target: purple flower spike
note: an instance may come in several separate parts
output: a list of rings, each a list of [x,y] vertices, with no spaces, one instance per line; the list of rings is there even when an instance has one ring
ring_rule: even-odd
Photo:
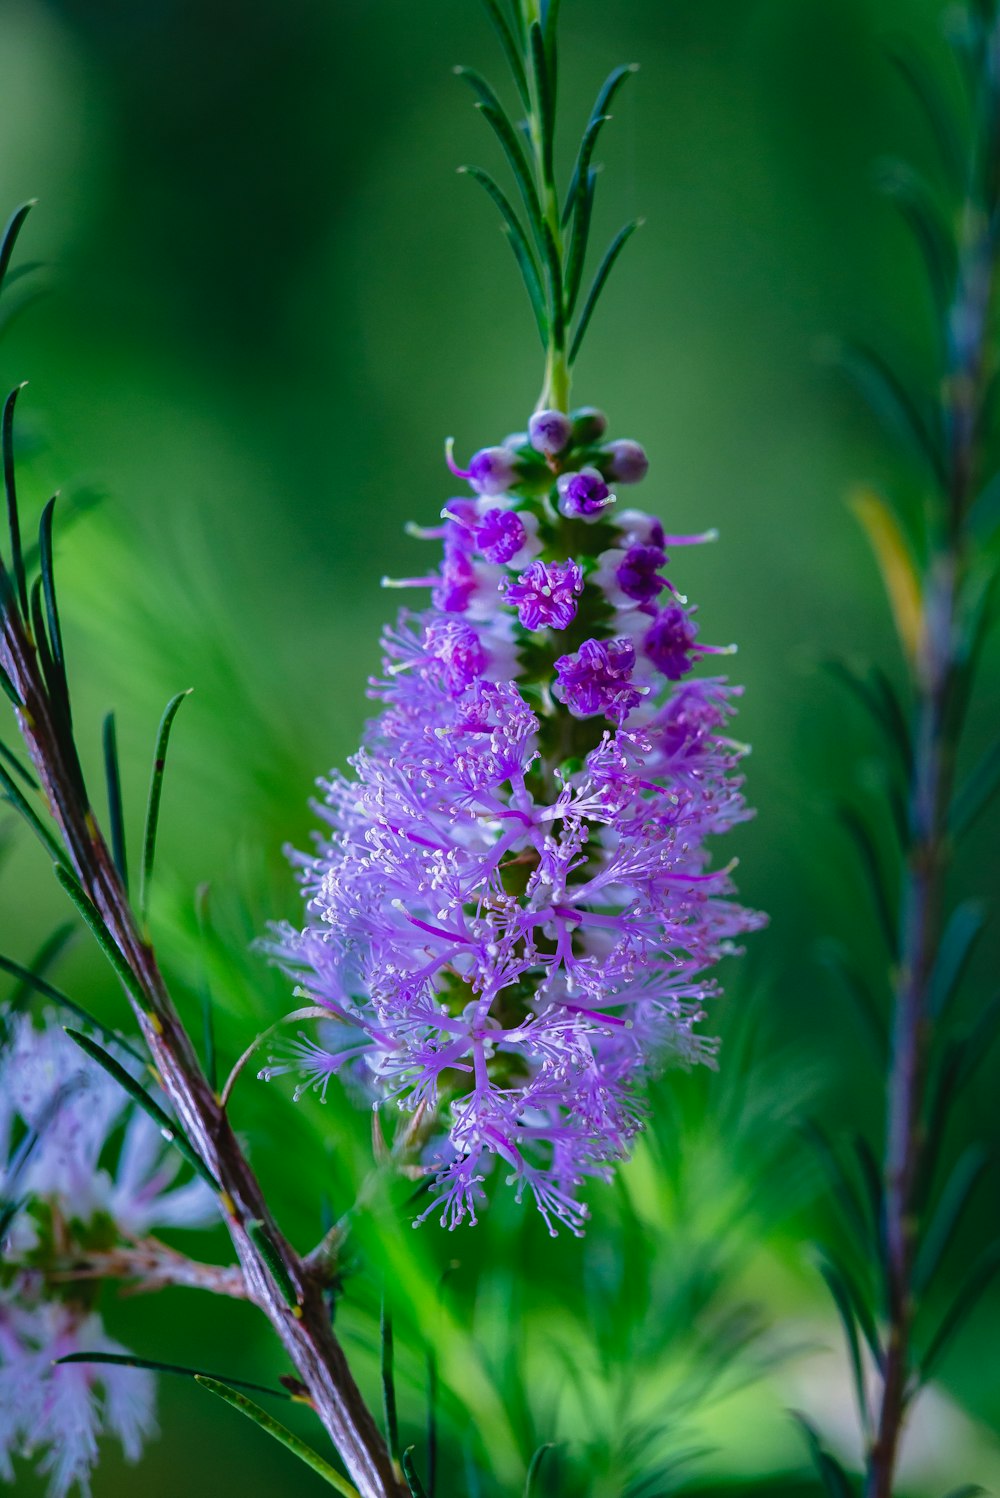
[[[643,604],[651,602],[668,584],[667,580],[659,575],[659,570],[666,562],[666,555],[659,547],[652,545],[636,545],[629,548],[616,570],[615,574],[618,585],[627,597]]]
[[[536,451],[546,456],[555,456],[564,451],[571,439],[573,432],[573,424],[567,415],[557,410],[542,410],[534,413],[530,419],[528,433],[531,444]]]
[[[633,686],[630,679],[636,663],[635,648],[629,639],[602,640],[587,639],[577,653],[561,657],[554,663],[559,682],[553,690],[575,717],[585,718],[601,714],[620,725],[643,698],[643,691]]]
[[[635,484],[641,482],[646,476],[649,466],[648,458],[644,449],[639,443],[625,438],[608,444],[603,450],[605,470],[610,481],[625,484]]]
[[[582,591],[584,582],[582,570],[574,560],[570,559],[563,563],[532,562],[516,581],[506,584],[505,601],[517,607],[520,622],[526,628],[534,630],[546,627],[566,629],[577,613],[577,598]]]
[[[492,508],[485,513],[476,531],[476,544],[487,562],[500,565],[509,563],[525,544],[527,534],[523,522],[514,511]]]
[[[453,444],[450,438],[446,446],[446,462],[453,475],[465,479],[477,493],[492,496],[507,492],[517,481],[519,474],[515,457],[506,447],[498,446],[481,449],[473,455],[468,470],[462,470],[455,463],[453,455]]]
[[[679,606],[671,606],[661,611],[643,640],[643,651],[656,667],[671,681],[679,681],[692,667],[692,655],[700,650],[696,644],[697,626],[686,611]]]
[[[595,518],[606,508],[615,502],[615,497],[596,468],[586,467],[577,472],[562,474],[557,481],[559,511],[564,517],[591,520]]]

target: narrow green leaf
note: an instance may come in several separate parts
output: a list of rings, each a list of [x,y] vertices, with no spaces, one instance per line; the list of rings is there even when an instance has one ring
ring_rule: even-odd
[[[23,707],[23,703],[21,698],[10,678],[2,667],[0,667],[0,688],[15,708],[19,709]]]
[[[34,775],[19,757],[2,742],[0,742],[0,756],[21,779],[30,790],[39,791],[39,785]]]
[[[989,541],[1000,522],[1000,469],[984,483],[970,508],[968,515],[969,526],[984,541]]]
[[[134,1368],[192,1378],[206,1378],[223,1379],[230,1386],[247,1390],[289,1402],[291,1396],[286,1391],[223,1375],[211,1375],[200,1370],[132,1355],[95,1351],[80,1351],[65,1355],[54,1361],[58,1364],[100,1364]]]
[[[581,182],[586,181],[587,171],[601,128],[612,118],[609,111],[616,94],[628,77],[638,71],[637,63],[616,67],[606,80],[598,94],[583,135],[564,204],[562,222],[566,224],[577,200]]]
[[[0,953],[0,969],[18,980],[18,988],[9,1003],[9,1011],[15,1013],[20,1012],[31,992],[35,992],[54,1003],[61,1009],[103,1036],[106,1042],[127,1051],[140,1065],[144,1066],[148,1063],[121,1034],[93,1017],[90,1013],[45,979],[33,968],[25,967]]]
[[[880,354],[860,343],[846,343],[835,346],[834,361],[851,382],[890,436],[902,442],[930,471],[936,483],[943,489],[947,482],[942,437],[932,418]]]
[[[384,1422],[387,1443],[390,1454],[394,1461],[400,1461],[398,1418],[394,1372],[394,1339],[391,1315],[383,1292],[380,1314],[380,1364]]]
[[[808,1419],[799,1412],[793,1411],[792,1415],[804,1433],[815,1468],[827,1498],[854,1498],[852,1487],[846,1473],[838,1461],[825,1451],[817,1431]]]
[[[541,205],[521,140],[491,87],[480,74],[466,68],[458,68],[455,73],[466,80],[478,95],[477,108],[481,111],[495,133],[514,176],[526,208],[530,227],[539,249],[543,250]]]
[[[870,1432],[870,1415],[865,1394],[864,1374],[857,1326],[854,1315],[852,1299],[835,1265],[829,1262],[820,1262],[819,1269],[833,1300],[841,1323],[848,1351],[857,1408],[863,1431],[867,1437]]]
[[[879,853],[872,834],[863,818],[854,807],[842,804],[838,809],[838,819],[854,843],[867,876],[881,930],[889,951],[895,956],[897,948],[897,922],[888,891]]]
[[[968,148],[957,123],[956,110],[944,96],[935,69],[923,52],[907,38],[896,40],[889,51],[890,59],[921,109],[931,128],[944,166],[953,184],[964,189],[966,183]]]
[[[248,1233],[264,1260],[287,1305],[294,1310],[300,1306],[300,1299],[295,1285],[277,1247],[260,1219],[252,1219],[247,1224]]]
[[[950,1344],[976,1306],[1000,1268],[1000,1239],[987,1248],[976,1262],[948,1309],[920,1362],[920,1383],[926,1383]]]
[[[0,290],[3,285],[18,236],[28,214],[37,202],[35,198],[19,206],[10,217],[0,240]]]
[[[25,564],[21,541],[19,515],[16,491],[16,481],[13,442],[13,422],[15,405],[23,384],[11,391],[6,400],[0,422],[0,448],[2,452],[3,475],[6,498],[8,526],[10,537],[12,565],[22,617],[28,618],[28,600]]]
[[[104,718],[102,735],[111,840],[112,856],[124,890],[128,894],[128,880],[123,801],[115,719],[114,712],[109,712]]]
[[[561,257],[550,226],[546,220],[543,227],[550,292],[550,301],[552,321],[552,334],[554,346],[558,349],[563,349],[565,342],[565,320]]]
[[[251,1400],[223,1382],[201,1374],[195,1374],[195,1381],[249,1419],[286,1448],[345,1498],[360,1498],[358,1491],[329,1464],[298,1437]]]
[[[980,1144],[974,1143],[966,1148],[958,1159],[942,1192],[935,1213],[923,1235],[913,1272],[913,1291],[919,1298],[931,1282],[956,1233],[959,1222],[982,1176],[988,1161],[988,1154]]]
[[[402,1453],[401,1463],[404,1475],[412,1498],[430,1498],[417,1471],[413,1457],[415,1447],[411,1446]]]
[[[625,245],[644,220],[638,218],[622,228],[612,243],[598,269],[582,311],[570,350],[569,361],[571,365],[575,362],[597,303],[610,274]]]
[[[41,820],[3,764],[0,764],[0,790],[21,816],[60,868],[65,864],[66,854],[51,831]]]
[[[122,1088],[125,1093],[150,1117],[164,1139],[175,1146],[201,1178],[217,1193],[220,1189],[218,1183],[177,1124],[170,1117],[112,1055],[89,1036],[70,1027],[64,1027],[67,1035]]]
[[[472,178],[482,186],[499,210],[504,221],[504,228],[522,276],[536,321],[543,348],[548,346],[548,320],[543,287],[535,259],[517,216],[507,197],[489,174],[478,167],[461,167],[459,172]]]
[[[825,1130],[814,1119],[806,1119],[802,1126],[802,1132],[813,1150],[831,1187],[845,1226],[849,1228],[864,1261],[869,1255],[873,1239],[873,1226],[868,1215],[867,1204],[845,1167],[836,1149]]]
[[[156,840],[166,758],[172,725],[180,705],[190,693],[190,688],[175,695],[168,703],[162,716],[158,731],[151,774],[144,831],[139,899],[140,922],[145,930],[148,919],[148,905],[155,854]]]
[[[578,200],[573,220],[568,252],[564,295],[566,319],[571,319],[575,311],[581,286],[589,242],[597,180],[597,172],[591,168],[578,193]]]
[[[536,21],[530,27],[529,37],[532,65],[538,102],[538,118],[541,148],[543,180],[551,183],[554,174],[555,92],[549,68],[544,37],[540,23]]]
[[[1000,788],[1000,738],[988,749],[971,772],[954,797],[949,816],[949,826],[953,837],[958,838],[970,830]]]
[[[149,1007],[149,999],[139,979],[125,959],[98,910],[70,869],[64,865],[57,865],[56,872],[57,878],[88,926],[123,987],[140,1010],[146,1012]]]
[[[944,1498],[986,1498],[987,1490],[976,1484],[966,1484],[950,1491]]]
[[[53,966],[75,935],[75,925],[71,922],[65,922],[59,926],[43,940],[30,962],[17,974],[19,981],[9,1001],[11,1007],[16,1013],[27,1003],[34,986],[34,979],[41,978]]]
[[[986,907],[983,901],[971,899],[962,902],[953,912],[942,935],[930,979],[928,1001],[931,1014],[940,1018],[961,980],[986,922]]]
[[[506,16],[497,0],[483,0],[483,4],[496,31],[526,112],[530,111],[531,105],[527,76],[519,48]]]
[[[523,1498],[535,1498],[534,1490],[535,1482],[540,1473],[542,1465],[548,1453],[556,1448],[557,1443],[547,1442],[538,1446],[533,1454],[527,1470],[523,1492]]]
[[[842,945],[830,939],[820,943],[817,953],[818,961],[835,979],[839,987],[854,1003],[866,1036],[870,1042],[873,1058],[880,1068],[884,1065],[888,1052],[887,1024],[866,977],[852,960]]]
[[[53,517],[57,496],[53,496],[46,504],[40,517],[39,532],[39,560],[50,643],[54,662],[58,668],[65,685],[65,662],[61,629],[58,612],[55,590],[53,560]]]
[[[213,1092],[217,1092],[217,1055],[215,1039],[212,997],[207,970],[207,963],[202,964],[201,994],[202,1021],[205,1076]],[[202,947],[207,944],[209,933],[209,884],[202,884],[196,892],[195,907]]]
[[[953,298],[957,268],[957,253],[953,237],[931,190],[923,179],[904,162],[892,161],[883,164],[879,174],[879,186],[893,203],[911,234],[923,259],[937,309],[941,313],[948,309]]]
[[[435,1352],[432,1347],[427,1353],[426,1364],[427,1404],[427,1482],[428,1498],[436,1498],[438,1441],[438,1420],[437,1415],[438,1393],[438,1370]]]
[[[892,747],[904,772],[908,777],[912,762],[912,752],[909,727],[902,707],[889,678],[880,668],[869,666],[867,676],[856,666],[840,658],[831,658],[821,663],[824,670],[854,696],[868,714],[879,733]]]

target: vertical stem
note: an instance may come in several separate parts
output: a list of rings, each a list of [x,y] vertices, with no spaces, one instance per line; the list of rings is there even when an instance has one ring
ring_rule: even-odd
[[[979,480],[979,444],[997,255],[997,82],[994,65],[999,29],[995,23],[983,49],[978,129],[963,217],[957,279],[947,325],[948,362],[942,400],[943,429],[947,447],[947,481],[934,522],[923,610],[923,637],[915,672],[917,712],[910,799],[909,840],[901,894],[899,971],[895,987],[891,1067],[888,1082],[884,1180],[885,1289],[888,1335],[874,1439],[868,1457],[865,1498],[891,1498],[902,1433],[910,1399],[911,1341],[914,1312],[912,1277],[918,1237],[917,1198],[925,1141],[924,1107],[928,1058],[934,1037],[928,994],[942,930],[945,884],[950,862],[947,822],[960,726],[949,709],[960,666],[957,651],[957,613],[965,562],[965,518]]]

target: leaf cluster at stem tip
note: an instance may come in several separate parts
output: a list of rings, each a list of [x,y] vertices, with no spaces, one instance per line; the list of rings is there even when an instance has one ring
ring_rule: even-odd
[[[628,222],[613,239],[598,266],[586,295],[582,296],[598,171],[592,162],[601,131],[611,118],[610,109],[617,93],[636,65],[615,67],[599,91],[578,148],[567,190],[559,194],[554,165],[558,71],[556,39],[558,3],[536,5],[528,0],[483,0],[511,72],[518,100],[518,118],[511,117],[493,86],[477,71],[461,66],[455,72],[473,88],[479,109],[496,136],[518,192],[520,210],[490,173],[475,165],[458,168],[481,184],[501,214],[502,227],[520,271],[546,358],[545,380],[539,406],[567,410],[571,372],[598,302],[617,259],[642,220]]]

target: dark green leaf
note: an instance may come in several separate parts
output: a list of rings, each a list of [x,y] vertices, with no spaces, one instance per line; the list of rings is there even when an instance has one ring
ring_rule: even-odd
[[[896,40],[889,51],[890,59],[920,106],[930,126],[946,170],[953,184],[964,189],[966,180],[968,152],[956,119],[956,111],[944,96],[933,66],[922,51],[908,38]]]
[[[613,267],[629,239],[644,221],[640,219],[635,220],[623,227],[613,241],[600,265],[581,313],[569,355],[569,361],[571,365],[575,362],[597,303]]]
[[[150,782],[144,831],[139,900],[140,920],[144,930],[147,926],[149,895],[155,856],[156,840],[167,750],[173,721],[181,704],[192,689],[188,689],[175,695],[166,706],[158,729]]]
[[[404,1475],[412,1498],[429,1498],[415,1466],[413,1455],[415,1449],[412,1445],[402,1453],[401,1463]]]
[[[586,259],[598,173],[591,168],[578,194],[578,201],[574,215],[568,253],[564,295],[566,319],[572,318],[578,299]]]
[[[154,1372],[193,1378],[210,1378],[221,1379],[223,1375],[211,1375],[200,1370],[132,1355],[95,1351],[78,1351],[56,1359],[56,1364],[101,1364],[141,1369]],[[227,1376],[224,1381],[229,1385],[283,1400],[290,1400],[291,1396],[285,1391]]]
[[[95,1062],[100,1066],[151,1119],[164,1139],[175,1146],[201,1178],[217,1193],[220,1188],[214,1177],[178,1126],[114,1057],[89,1036],[70,1027],[65,1027],[65,1033]]]
[[[437,1413],[438,1391],[438,1377],[437,1358],[432,1347],[428,1352],[426,1362],[427,1407],[427,1484],[428,1498],[435,1498],[436,1490],[438,1442],[438,1420]]]
[[[214,1028],[212,997],[207,974],[207,967],[203,965],[201,993],[202,1020],[205,1076],[213,1092],[217,1092],[217,1057]],[[202,947],[206,945],[209,932],[208,898],[209,894],[209,884],[201,884],[196,893],[195,907]]]
[[[953,800],[949,816],[949,826],[953,837],[958,838],[969,830],[1000,788],[1000,738],[985,753],[959,789]]]
[[[926,1384],[953,1339],[976,1306],[1000,1268],[1000,1239],[988,1247],[976,1262],[948,1309],[920,1362],[920,1382]]]
[[[294,1310],[301,1305],[300,1298],[287,1266],[278,1248],[260,1219],[251,1219],[247,1224],[248,1234],[264,1260],[270,1273],[288,1306]]]
[[[39,791],[39,786],[37,780],[30,770],[16,754],[7,747],[4,743],[0,742],[0,756],[21,779],[30,790]]]
[[[793,1411],[792,1415],[804,1433],[815,1468],[827,1498],[853,1498],[853,1490],[850,1480],[839,1462],[824,1450],[818,1433],[808,1419],[800,1413]]]
[[[866,674],[857,666],[842,659],[832,658],[821,662],[826,672],[848,690],[865,709],[879,733],[891,746],[904,773],[908,776],[912,765],[912,752],[909,729],[902,706],[888,676],[879,667],[869,666]]]
[[[555,124],[555,91],[549,69],[544,38],[540,23],[536,21],[531,24],[529,35],[532,65],[538,101],[538,116],[543,178],[547,182],[551,182],[554,174],[553,159]]]
[[[51,1001],[102,1036],[108,1044],[112,1044],[126,1051],[141,1065],[146,1066],[145,1060],[119,1032],[103,1024],[40,975],[36,969],[25,967],[0,954],[0,969],[19,980],[18,987],[10,1002],[10,1012],[19,1012],[24,1006],[27,997],[32,991]]]
[[[545,253],[543,218],[539,198],[521,142],[506,116],[499,107],[481,101],[477,106],[493,129],[499,141],[513,173],[527,211],[528,220],[540,252]]]
[[[0,666],[0,688],[14,707],[19,709],[23,707],[23,703],[17,690],[4,669]]]
[[[848,805],[841,805],[838,809],[838,818],[854,843],[867,876],[881,930],[890,953],[895,955],[897,948],[897,924],[879,853],[872,834],[863,818],[856,809]]]
[[[944,1498],[986,1498],[987,1490],[976,1484],[966,1484],[950,1491]]]
[[[913,1273],[912,1283],[915,1296],[920,1297],[931,1282],[948,1248],[952,1242],[960,1220],[988,1162],[988,1154],[980,1144],[974,1143],[965,1149],[956,1163],[943,1189],[934,1214],[922,1238]]]
[[[384,1423],[388,1449],[394,1461],[400,1460],[398,1420],[394,1373],[394,1344],[392,1320],[383,1292],[380,1316],[381,1355],[380,1360]]]
[[[0,245],[0,290],[3,285],[18,236],[29,211],[36,205],[37,200],[32,199],[19,206],[14,212],[5,227]]]
[[[814,1119],[804,1121],[802,1129],[816,1156],[832,1189],[843,1223],[850,1231],[853,1241],[860,1251],[863,1260],[869,1255],[876,1229],[869,1217],[867,1202],[852,1179],[826,1131]]]
[[[506,16],[501,8],[498,0],[482,0],[485,8],[496,31],[513,76],[525,110],[530,110],[531,103],[527,77],[519,48]]]
[[[16,1013],[26,1004],[35,985],[35,980],[42,977],[56,962],[75,935],[75,926],[69,921],[59,926],[43,941],[30,962],[18,972],[19,981],[9,1001],[11,1007]]]
[[[65,663],[61,630],[56,599],[53,566],[52,535],[53,515],[57,496],[53,496],[44,507],[40,520],[39,531],[39,561],[49,636],[54,664],[57,668],[65,691]]]
[[[360,1498],[356,1488],[299,1438],[252,1401],[225,1383],[201,1374],[195,1374],[196,1382],[237,1410],[285,1447],[345,1498]]]
[[[504,220],[505,230],[523,279],[535,318],[543,348],[548,346],[548,321],[545,303],[545,296],[534,256],[515,212],[509,200],[490,175],[478,167],[461,167],[460,173],[469,175],[483,187],[499,210]]]
[[[20,391],[24,388],[23,384],[11,391],[6,400],[0,422],[0,447],[2,451],[3,471],[13,570],[22,617],[28,618],[28,599],[25,564],[21,541],[19,515],[16,491],[16,481],[13,442],[13,421],[15,405]]]
[[[546,1442],[538,1447],[533,1454],[527,1471],[523,1493],[523,1498],[536,1498],[534,1490],[535,1481],[539,1475],[546,1455],[555,1448],[556,1443]]]
[[[565,323],[561,258],[548,221],[543,224],[545,248],[551,294],[550,301],[552,312],[552,336],[554,346],[558,349],[564,348],[565,338]]]
[[[873,413],[891,436],[903,442],[921,462],[927,466],[940,488],[945,490],[947,483],[942,437],[931,415],[925,411],[888,364],[877,352],[860,344],[837,345],[834,360],[851,381]]]
[[[63,866],[66,857],[65,853],[53,834],[41,820],[3,764],[0,764],[0,791],[18,812],[57,864]]]
[[[122,789],[114,712],[110,712],[104,719],[102,736],[110,827],[112,855],[124,890],[128,894],[128,881]]]
[[[857,1327],[851,1296],[836,1266],[829,1262],[821,1262],[819,1268],[833,1299],[843,1330],[848,1351],[856,1402],[863,1431],[868,1435],[870,1427],[870,1419],[865,1394],[864,1373]]]
[[[64,865],[57,865],[56,874],[60,883],[75,905],[94,936],[123,987],[140,1010],[146,1012],[149,1005],[149,999],[139,979],[126,960],[111,934],[100,913],[70,869]]]
[[[880,186],[894,204],[911,233],[924,262],[939,314],[945,313],[950,306],[954,292],[957,267],[957,252],[952,234],[930,189],[917,173],[903,163],[893,161],[884,164],[880,174]]]
[[[931,1014],[938,1018],[943,1013],[960,982],[985,923],[986,907],[982,901],[969,899],[963,902],[954,910],[942,935],[930,979],[928,1000]]]
[[[985,482],[971,507],[968,516],[968,523],[971,529],[987,542],[1000,523],[1000,469]]]
[[[588,166],[600,131],[611,117],[609,110],[616,94],[627,78],[638,71],[638,65],[630,64],[616,67],[606,80],[598,94],[585,130],[570,182],[563,210],[563,225],[567,223],[576,203],[581,183],[586,180]]]

